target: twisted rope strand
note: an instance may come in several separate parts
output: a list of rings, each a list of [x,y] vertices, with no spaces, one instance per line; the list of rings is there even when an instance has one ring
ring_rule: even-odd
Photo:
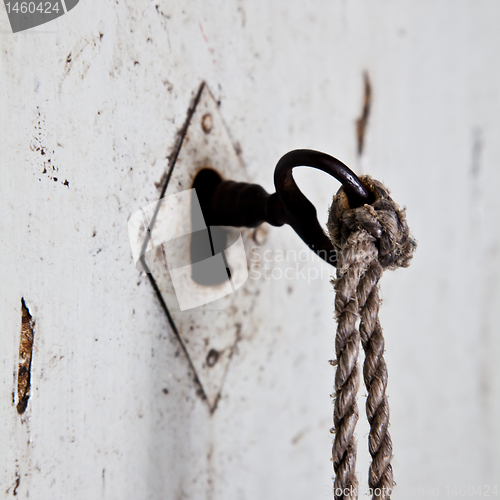
[[[342,492],[339,494],[335,493],[335,499],[339,500],[348,499],[357,499],[358,482],[355,474],[356,452],[356,442],[354,436],[354,432],[359,416],[356,400],[359,384],[359,371],[357,362],[360,340],[358,331],[355,325],[357,317],[357,306],[355,297],[347,298],[341,292],[337,293],[336,307],[338,322],[335,351],[338,363],[335,378],[334,429],[335,436],[332,451],[332,458],[334,470],[336,475],[334,484],[335,492]],[[349,277],[346,275],[336,283],[339,288],[344,288]]]
[[[337,369],[335,377],[334,438],[332,450],[332,459],[335,473],[334,496],[336,500],[357,499],[358,495],[355,472],[356,450],[354,432],[358,417],[356,398],[359,385],[359,374],[357,362],[360,340],[365,352],[363,374],[368,393],[366,404],[367,417],[370,425],[369,449],[372,459],[369,471],[369,484],[373,499],[390,500],[394,483],[391,463],[392,453],[392,442],[389,432],[389,407],[386,393],[388,373],[384,357],[384,339],[378,316],[380,302],[378,284],[384,269],[394,269],[408,266],[417,244],[410,235],[404,211],[399,208],[389,196],[389,191],[379,182],[366,176],[361,179],[374,195],[375,203],[351,210],[343,187],[335,196],[330,211],[328,225],[331,240],[338,253],[337,277],[333,282],[335,289],[335,312],[338,323],[335,345],[337,360]],[[359,331],[355,326],[359,318]]]
[[[359,371],[357,361],[359,352],[360,334],[356,326],[359,315],[359,306],[356,292],[361,276],[365,273],[367,264],[376,256],[376,251],[371,249],[372,255],[363,251],[363,241],[355,235],[346,245],[339,257],[337,271],[337,278],[334,282],[336,292],[335,303],[335,310],[338,323],[335,345],[337,364],[335,379],[334,429],[335,437],[332,449],[332,459],[335,473],[334,496],[336,500],[351,499],[358,499],[358,483],[355,470],[356,454],[356,443],[354,435],[355,427],[359,417],[356,399],[359,386]]]
[[[392,467],[390,463],[392,456],[392,441],[388,430],[389,424],[389,407],[386,392],[388,374],[386,364],[383,357],[384,349],[384,340],[378,314],[380,302],[378,288],[378,282],[382,274],[382,269],[378,261],[374,260],[368,271],[363,275],[358,288],[358,295],[360,311],[360,324],[359,328],[362,345],[365,353],[365,359],[363,368],[364,380],[368,393],[366,404],[366,410],[368,421],[370,425],[369,444],[369,449],[372,459],[369,471],[369,486],[373,494],[373,498],[385,500],[389,499],[394,485]]]

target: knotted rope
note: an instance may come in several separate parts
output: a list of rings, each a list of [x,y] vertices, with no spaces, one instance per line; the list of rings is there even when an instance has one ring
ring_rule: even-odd
[[[359,416],[356,401],[359,384],[359,371],[357,362],[360,339],[365,353],[363,373],[368,395],[366,403],[366,412],[370,426],[369,449],[372,459],[369,471],[369,486],[373,499],[390,499],[394,483],[391,463],[392,453],[392,443],[389,431],[389,407],[386,392],[388,374],[384,356],[384,339],[378,316],[380,302],[378,284],[384,270],[408,266],[417,244],[410,234],[404,211],[390,198],[388,190],[379,182],[365,175],[361,180],[373,193],[375,202],[351,210],[346,192],[341,188],[333,200],[327,225],[331,241],[336,249],[338,258],[336,279],[332,280],[336,292],[335,301],[335,312],[338,323],[335,345],[337,368],[335,378],[334,425],[332,431],[335,435],[332,451],[332,458],[335,475],[334,496],[336,500],[358,499],[358,484],[355,472],[356,454],[355,427]]]

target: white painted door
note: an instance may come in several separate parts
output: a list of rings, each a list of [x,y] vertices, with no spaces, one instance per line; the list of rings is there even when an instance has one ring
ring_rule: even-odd
[[[381,318],[386,338],[396,488],[392,498],[439,498],[496,496],[500,485],[500,336],[496,320],[500,302],[500,142],[500,66],[498,62],[500,3],[485,0],[412,2],[345,0],[292,2],[238,0],[227,2],[145,0],[109,2],[82,0],[70,12],[48,23],[13,35],[4,6],[0,11],[1,208],[0,367],[0,496],[37,499],[194,499],[227,500],[332,498],[330,460],[334,369],[327,363],[334,355],[333,290],[328,278],[335,272],[316,261],[290,227],[272,228],[261,241],[263,275],[252,313],[229,361],[216,410],[211,413],[187,357],[149,281],[134,265],[128,234],[128,219],[138,210],[158,199],[176,139],[202,80],[220,103],[219,111],[250,180],[273,192],[273,169],[281,155],[294,148],[315,148],[340,158],[358,173],[369,173],[392,189],[393,199],[407,207],[408,222],[419,244],[412,267],[383,276]],[[339,183],[309,169],[297,169],[296,181],[316,205],[322,224]],[[358,470],[365,488],[369,461],[361,389]],[[30,392],[25,411],[19,414],[19,365],[31,351]],[[362,116],[365,71],[371,83],[371,99],[361,155],[355,123]]]

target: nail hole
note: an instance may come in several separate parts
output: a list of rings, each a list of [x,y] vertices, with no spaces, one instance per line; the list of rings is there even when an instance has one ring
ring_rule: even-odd
[[[206,363],[208,367],[213,367],[217,362],[219,358],[219,352],[214,349],[211,349],[208,354],[206,359]]]

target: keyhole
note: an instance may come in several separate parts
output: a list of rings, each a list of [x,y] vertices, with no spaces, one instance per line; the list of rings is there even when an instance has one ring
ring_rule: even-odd
[[[201,285],[210,286],[219,285],[229,280],[231,273],[224,252],[227,246],[228,232],[222,228],[217,226],[211,226],[212,215],[210,205],[213,193],[218,185],[222,180],[220,176],[213,170],[207,168],[200,171],[194,179],[193,186],[197,195],[207,227],[206,229],[194,232],[191,235],[190,255],[192,264],[203,261],[211,257],[220,253],[224,261],[227,273],[224,275],[212,272],[204,266],[192,266],[192,280]],[[195,214],[194,209],[191,214]]]

